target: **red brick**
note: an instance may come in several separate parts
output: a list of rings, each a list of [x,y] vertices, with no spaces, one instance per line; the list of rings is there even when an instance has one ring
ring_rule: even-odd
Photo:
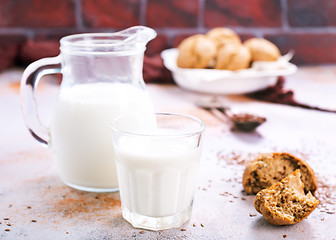
[[[76,25],[74,10],[74,4],[72,0],[29,0],[0,0],[0,26],[19,27],[71,27]]]
[[[280,0],[243,0],[239,1],[229,0],[207,0],[205,3],[205,8],[204,23],[206,27],[233,26],[256,27],[278,27],[282,25],[281,11],[281,7]]]
[[[168,45],[168,40],[167,36],[163,35],[158,35],[157,37],[148,43],[146,53],[147,56],[152,56],[158,54],[159,54],[164,50],[170,47]]]
[[[21,46],[20,53],[19,52],[21,62],[25,64],[26,65],[32,62],[45,57],[53,57],[58,55],[60,51],[59,50],[59,41],[57,40],[30,40]]]
[[[65,30],[63,29],[59,31],[53,30],[52,32],[48,32],[40,33],[36,34],[34,38],[35,41],[58,41],[63,37],[74,34],[83,33],[75,30]],[[89,31],[85,31],[86,34]]]
[[[336,24],[335,11],[336,13],[336,2],[328,0],[318,0],[320,1],[312,0],[299,1],[295,0],[288,0],[288,18],[290,26],[299,27],[306,27],[329,26],[335,26]]]
[[[113,0],[115,1],[107,0],[82,0],[82,11],[84,23],[87,27],[103,27],[126,28],[135,25],[140,25],[140,0]]]
[[[147,25],[151,27],[175,27],[179,28],[188,27],[197,27],[198,19],[198,11],[199,7],[198,2],[200,1],[194,0],[172,0],[168,1],[162,0],[148,0],[147,11],[146,17]]]
[[[265,37],[276,44],[280,49],[283,54],[287,53],[289,50],[293,49],[295,52],[292,62],[298,64],[311,64],[332,63],[336,63],[336,34],[279,34],[275,35],[266,35]]]
[[[1,71],[14,65],[19,51],[19,47],[21,43],[25,41],[25,37],[24,36],[16,35],[7,35],[3,36],[0,36],[0,71]]]

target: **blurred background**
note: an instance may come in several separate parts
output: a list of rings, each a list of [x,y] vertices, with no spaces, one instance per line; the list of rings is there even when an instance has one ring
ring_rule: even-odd
[[[295,49],[295,55],[292,62],[300,65],[309,64],[336,63],[336,0],[242,0],[238,1],[230,0],[47,0],[0,0],[0,70],[16,66],[24,66],[42,57],[53,56],[59,54],[59,39],[66,35],[85,32],[112,32],[136,25],[144,25],[154,28],[158,33],[158,37],[149,44],[146,52],[146,56],[155,56],[166,48],[175,47],[187,36],[197,33],[204,33],[215,27],[229,27],[238,33],[243,40],[252,37],[263,37],[277,44],[283,55],[291,49]]]

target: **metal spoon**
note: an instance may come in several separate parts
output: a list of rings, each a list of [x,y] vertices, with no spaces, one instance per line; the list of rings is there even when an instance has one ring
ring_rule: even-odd
[[[236,129],[242,131],[247,132],[251,132],[253,131],[259,126],[266,121],[266,118],[264,117],[259,116],[247,113],[241,113],[237,110],[224,105],[224,104],[219,101],[215,99],[213,99],[209,101],[197,101],[195,104],[199,107],[211,112],[218,117],[218,113],[225,115],[226,117],[232,121]]]

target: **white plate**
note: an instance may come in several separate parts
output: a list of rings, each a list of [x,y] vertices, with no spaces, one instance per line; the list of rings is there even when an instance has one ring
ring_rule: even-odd
[[[262,70],[255,68],[246,69],[237,71],[210,69],[195,69],[179,68],[176,63],[178,53],[178,49],[167,49],[162,52],[161,55],[163,59],[165,67],[171,71],[174,79],[178,86],[187,89],[199,92],[218,94],[241,94],[251,92],[262,89],[276,82],[278,76],[284,76],[292,74],[297,71],[297,67],[293,64],[287,61],[276,68],[267,66]]]

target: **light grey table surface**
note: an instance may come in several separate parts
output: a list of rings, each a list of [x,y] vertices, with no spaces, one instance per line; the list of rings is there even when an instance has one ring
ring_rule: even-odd
[[[101,194],[81,192],[65,186],[57,176],[51,151],[38,143],[29,135],[21,115],[18,82],[22,75],[22,70],[10,70],[0,74],[0,235],[0,239],[285,239],[336,239],[336,162],[336,114],[298,108],[276,104],[254,101],[243,96],[222,96],[227,103],[242,110],[263,115],[268,119],[255,133],[243,133],[231,131],[230,123],[225,119],[220,120],[207,112],[196,107],[193,102],[201,98],[208,98],[209,95],[190,92],[171,85],[161,85],[149,84],[148,89],[157,111],[169,111],[193,114],[205,121],[207,127],[204,138],[204,149],[201,161],[197,188],[191,220],[180,228],[157,232],[135,229],[122,218],[118,192]],[[244,194],[241,182],[245,162],[259,152],[284,151],[305,159],[312,167],[317,175],[320,187],[317,194],[321,201],[321,205],[305,220],[293,226],[271,226],[253,207],[254,197]],[[302,67],[297,73],[287,78],[286,87],[294,90],[298,101],[323,107],[336,109],[336,66]],[[39,111],[43,122],[48,125],[58,86],[43,80],[38,92]]]

